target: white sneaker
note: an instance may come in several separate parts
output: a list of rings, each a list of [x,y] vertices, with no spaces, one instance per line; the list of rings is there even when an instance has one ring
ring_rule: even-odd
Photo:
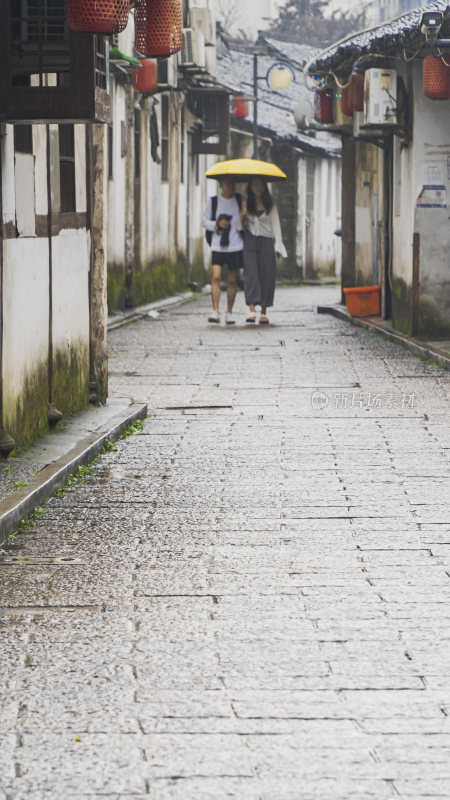
[[[232,313],[231,312],[227,312],[226,315],[226,320],[225,320],[227,325],[233,325],[235,324],[235,320]]]
[[[210,314],[208,318],[208,322],[211,323],[220,323],[220,317],[219,312],[213,310]]]

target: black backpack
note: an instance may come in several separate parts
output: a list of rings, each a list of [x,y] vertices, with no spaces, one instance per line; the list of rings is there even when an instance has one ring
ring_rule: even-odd
[[[217,211],[218,199],[218,195],[211,197],[212,203],[211,220],[215,220]],[[210,247],[212,243],[213,231],[205,230],[205,235],[206,241]],[[234,193],[238,203],[239,209],[240,211],[242,207],[242,195],[238,193]]]

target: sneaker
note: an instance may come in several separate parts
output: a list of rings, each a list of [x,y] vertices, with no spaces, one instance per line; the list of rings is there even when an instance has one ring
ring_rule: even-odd
[[[220,317],[219,312],[213,310],[210,314],[208,318],[208,322],[211,323],[220,323]]]
[[[233,325],[235,324],[235,320],[232,313],[231,312],[227,312],[226,315],[226,320],[225,320],[227,325]]]

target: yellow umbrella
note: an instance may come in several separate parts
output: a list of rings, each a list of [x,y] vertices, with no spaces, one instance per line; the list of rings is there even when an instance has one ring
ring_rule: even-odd
[[[219,162],[217,163],[205,173],[206,177],[219,180],[222,177],[230,177],[239,182],[247,182],[253,178],[258,177],[263,178],[268,181],[285,181],[287,177],[284,172],[273,163],[251,159],[244,158],[240,159],[235,159]]]

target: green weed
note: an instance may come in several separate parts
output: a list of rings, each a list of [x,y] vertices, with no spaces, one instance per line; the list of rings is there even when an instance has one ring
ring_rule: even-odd
[[[120,440],[127,438],[132,435],[136,433],[144,431],[144,425],[143,420],[137,419],[128,426],[119,437]]]

